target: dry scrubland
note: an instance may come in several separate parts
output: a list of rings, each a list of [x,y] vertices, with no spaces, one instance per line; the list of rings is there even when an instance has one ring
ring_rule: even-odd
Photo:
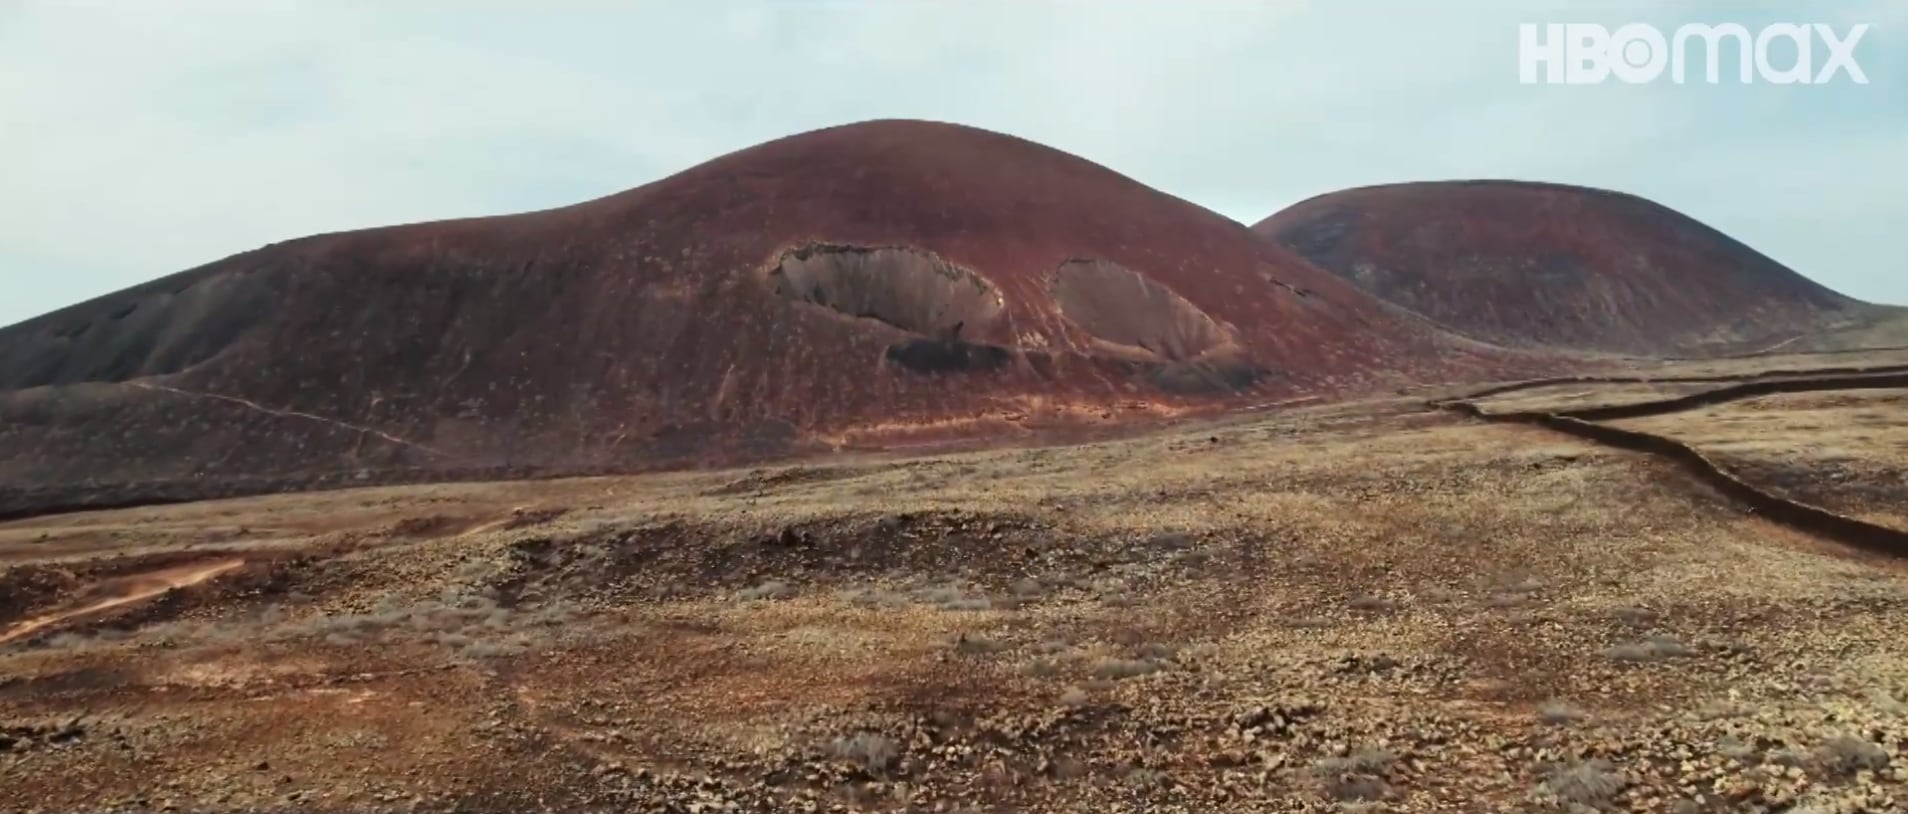
[[[1668,464],[1531,427],[1479,423],[1402,398],[1295,410],[1087,446],[828,462],[729,472],[348,491],[61,516],[0,527],[0,809],[388,810],[623,808],[680,811],[1856,812],[1908,807],[1908,573],[1897,561],[1850,551],[1750,516]],[[1903,496],[1902,392],[1780,396],[1631,422],[1776,472],[1812,500],[1874,515]],[[1571,405],[1603,402],[1571,385]],[[1610,401],[1640,397],[1616,384]]]

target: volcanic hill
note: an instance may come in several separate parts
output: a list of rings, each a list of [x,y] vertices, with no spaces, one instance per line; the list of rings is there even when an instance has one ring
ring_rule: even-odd
[[[1084,160],[1021,139],[956,125],[880,120],[799,134],[740,151],[633,190],[555,210],[326,234],[267,246],[0,329],[0,514],[358,482],[621,470],[730,463],[823,449],[1021,434],[1025,428],[1095,425],[1485,372],[1506,359],[1387,306],[1230,221]]]
[[[1515,347],[1542,347],[1651,356],[1720,355],[1752,352],[1867,323],[1887,310],[1839,295],[1697,220],[1640,197],[1592,188],[1513,181],[1454,181],[1371,186],[1331,193],[1302,201],[1256,224],[1253,229],[1377,296],[1476,339]]]

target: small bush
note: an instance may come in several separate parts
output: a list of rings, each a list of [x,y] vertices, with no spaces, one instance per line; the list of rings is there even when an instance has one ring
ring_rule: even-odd
[[[1546,702],[1538,709],[1538,719],[1548,725],[1557,726],[1575,723],[1583,718],[1582,713],[1566,702],[1559,700],[1552,700]]]
[[[1598,806],[1609,802],[1628,785],[1628,779],[1607,762],[1600,760],[1591,760],[1556,768],[1547,775],[1542,784],[1542,790],[1562,801],[1583,806]]]
[[[1741,763],[1752,763],[1757,757],[1757,751],[1754,744],[1732,735],[1727,735],[1717,740],[1717,752],[1722,756]]]
[[[1395,760],[1395,756],[1386,750],[1369,748],[1356,750],[1344,756],[1328,757],[1316,761],[1311,768],[1314,775],[1319,778],[1328,797],[1341,801],[1379,801],[1389,794],[1389,786],[1384,777]]]
[[[1322,758],[1313,764],[1313,771],[1320,776],[1363,775],[1380,775],[1388,771],[1396,758],[1391,752],[1381,749],[1368,748],[1356,750],[1344,756]]]
[[[1629,662],[1652,662],[1694,655],[1694,651],[1676,638],[1668,636],[1653,636],[1641,642],[1614,646],[1605,650],[1605,655],[1613,660]]]
[[[949,611],[984,611],[992,609],[993,605],[991,600],[983,596],[970,596],[943,602],[935,603],[938,608]]]
[[[1381,800],[1389,794],[1389,784],[1381,778],[1365,776],[1342,776],[1325,779],[1326,794],[1336,800],[1356,802],[1373,802]]]
[[[779,580],[771,580],[752,587],[745,589],[737,593],[736,598],[745,602],[786,599],[794,596],[797,592],[789,583]]]
[[[85,636],[72,632],[60,632],[44,640],[44,646],[50,649],[75,649],[87,644],[89,640]]]
[[[473,660],[482,660],[507,657],[521,654],[529,649],[529,641],[514,637],[506,640],[481,640],[473,641],[455,651],[462,657]]]
[[[1089,702],[1090,696],[1084,689],[1077,687],[1070,687],[1059,697],[1059,703],[1064,706],[1071,707],[1078,707],[1083,706]]]
[[[1531,598],[1528,594],[1515,593],[1493,593],[1487,597],[1486,602],[1487,606],[1493,609],[1504,609],[1519,608],[1530,604]]]
[[[1891,761],[1889,753],[1883,748],[1865,739],[1851,735],[1841,735],[1817,747],[1814,754],[1816,763],[1829,773],[1847,776],[1864,770],[1875,771],[1887,768]]]
[[[1619,622],[1632,627],[1645,627],[1655,623],[1661,618],[1660,614],[1650,609],[1637,606],[1626,606],[1615,609],[1612,614]]]
[[[1765,757],[1766,762],[1775,765],[1785,767],[1802,767],[1808,763],[1808,755],[1796,749],[1784,747],[1771,750]]]
[[[1094,677],[1109,680],[1122,680],[1147,675],[1161,670],[1161,665],[1153,661],[1138,659],[1107,658],[1097,661],[1089,671]]]
[[[472,644],[473,640],[467,635],[459,633],[449,632],[445,633],[431,634],[428,638],[438,644],[455,649],[465,648]]]
[[[1143,790],[1164,788],[1171,785],[1170,777],[1163,772],[1157,770],[1144,768],[1135,768],[1127,773],[1126,781],[1131,787]]]
[[[1398,602],[1385,597],[1368,594],[1361,594],[1348,599],[1348,606],[1354,610],[1371,613],[1388,613],[1397,610]]]
[[[1178,654],[1178,649],[1174,646],[1158,643],[1146,643],[1136,649],[1135,655],[1142,659],[1158,661],[1173,660]]]
[[[1049,638],[1038,642],[1034,648],[1035,652],[1045,655],[1052,655],[1062,653],[1072,649],[1072,643],[1066,640]]]
[[[992,601],[984,595],[972,591],[958,583],[916,591],[913,598],[916,603],[931,605],[942,610],[953,611],[983,611],[992,609],[993,605]]]
[[[851,589],[838,592],[836,597],[842,602],[864,608],[877,608],[890,609],[904,607],[910,604],[910,600],[907,596],[893,592],[870,589]]]
[[[853,763],[871,774],[885,773],[899,759],[900,747],[894,740],[877,733],[863,731],[837,740],[830,747],[830,752],[835,758]]]
[[[1033,660],[1024,666],[1023,671],[1028,676],[1038,678],[1051,678],[1059,676],[1062,672],[1062,668],[1059,663],[1051,659],[1042,658]]]
[[[1500,593],[1515,594],[1531,594],[1543,590],[1546,586],[1543,580],[1534,576],[1525,576],[1520,579],[1502,586],[1498,589]]]
[[[971,635],[963,633],[957,637],[953,645],[956,652],[962,655],[986,655],[1000,652],[1010,649],[1011,645],[984,637]]]

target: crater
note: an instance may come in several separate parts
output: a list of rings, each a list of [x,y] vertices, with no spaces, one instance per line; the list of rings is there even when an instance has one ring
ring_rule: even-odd
[[[1160,362],[1185,362],[1232,344],[1227,330],[1193,304],[1142,274],[1110,262],[1098,260],[1069,260],[1056,268],[1051,287],[1057,307],[1069,321],[1101,341],[1138,350]]]
[[[1051,288],[1056,305],[1066,319],[1094,338],[1103,349],[1147,367],[1147,379],[1163,390],[1185,393],[1235,391],[1248,388],[1265,374],[1250,363],[1228,329],[1186,299],[1139,272],[1105,260],[1076,259],[1063,262],[1053,273]]]
[[[778,296],[827,308],[850,317],[876,321],[915,336],[889,344],[884,353],[885,360],[916,373],[986,372],[1006,366],[1014,355],[1008,348],[981,342],[1006,311],[1002,293],[979,274],[957,266],[929,252],[903,247],[861,247],[812,243],[785,253],[768,277]]]
[[[825,307],[854,318],[871,319],[931,340],[972,341],[985,336],[1006,310],[1003,296],[990,282],[929,252],[903,247],[861,247],[825,244],[811,244],[784,253],[768,277],[778,296]]]

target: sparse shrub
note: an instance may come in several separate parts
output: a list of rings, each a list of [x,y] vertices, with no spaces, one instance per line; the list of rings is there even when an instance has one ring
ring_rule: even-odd
[[[1869,703],[1878,710],[1885,713],[1898,715],[1908,711],[1908,705],[1905,705],[1886,689],[1878,688],[1872,688],[1864,694]]]
[[[936,603],[936,606],[943,610],[954,611],[984,611],[992,609],[993,603],[985,596],[970,596]]]
[[[993,603],[984,595],[970,591],[967,587],[956,583],[917,591],[913,598],[915,602],[931,605],[942,610],[953,611],[983,611],[992,609]]]
[[[1648,637],[1645,642],[1653,648],[1664,657],[1683,657],[1693,655],[1695,651],[1676,637],[1664,635]]]
[[[1808,756],[1799,750],[1786,747],[1781,747],[1772,750],[1765,755],[1765,760],[1771,764],[1784,767],[1802,767],[1808,762]]]
[[[1554,726],[1559,726],[1574,723],[1581,720],[1583,716],[1581,712],[1566,702],[1554,699],[1544,703],[1538,710],[1538,717],[1543,723]]]
[[[1717,741],[1717,752],[1724,757],[1743,763],[1753,762],[1757,756],[1756,745],[1735,736],[1727,735]]]
[[[1014,598],[1024,601],[1030,601],[1040,599],[1045,593],[1045,587],[1039,580],[1029,577],[1015,581],[1010,588],[1011,593]]]
[[[1324,781],[1326,794],[1335,800],[1346,801],[1372,802],[1381,800],[1389,794],[1389,785],[1383,778],[1353,775],[1328,778]]]
[[[1190,549],[1177,553],[1173,558],[1175,562],[1188,567],[1197,568],[1204,566],[1210,562],[1213,555],[1210,551],[1203,549]]]
[[[1660,614],[1650,609],[1637,606],[1624,606],[1616,609],[1611,613],[1619,622],[1632,627],[1645,627],[1656,623],[1660,618]]]
[[[1397,610],[1399,604],[1394,600],[1380,596],[1368,594],[1360,594],[1349,599],[1348,604],[1351,609],[1362,612],[1373,613],[1388,613]]]
[[[1147,675],[1158,671],[1162,668],[1158,662],[1140,659],[1106,658],[1098,661],[1092,666],[1090,673],[1097,678],[1112,680],[1120,680]]]
[[[1146,546],[1171,550],[1184,550],[1194,545],[1195,539],[1192,534],[1181,530],[1172,530],[1155,533],[1146,540]]]
[[[1033,661],[1024,666],[1024,672],[1029,676],[1039,678],[1054,678],[1062,673],[1061,667],[1055,660],[1042,658]]]
[[[575,610],[570,606],[564,603],[553,603],[542,607],[529,614],[526,623],[533,626],[556,627],[565,625],[572,621],[575,615]]]
[[[1134,768],[1126,774],[1126,782],[1134,788],[1144,790],[1165,788],[1171,785],[1170,777],[1165,773],[1157,770],[1145,768]]]
[[[1629,779],[1608,762],[1601,760],[1589,760],[1569,765],[1556,767],[1542,781],[1542,790],[1563,802],[1593,807],[1608,803],[1628,785]]]
[[[1045,639],[1034,646],[1035,652],[1045,655],[1063,653],[1072,648],[1072,643],[1062,639]]]
[[[1863,770],[1878,771],[1887,767],[1891,761],[1889,753],[1883,748],[1863,738],[1844,734],[1836,737],[1818,746],[1814,753],[1816,763],[1829,773],[1839,775],[1852,775]]]
[[[447,632],[436,635],[436,642],[441,645],[455,649],[461,649],[469,647],[474,641],[471,637],[461,633]]]
[[[904,607],[911,603],[909,597],[895,592],[872,589],[849,589],[838,593],[837,598],[846,603],[860,607],[888,609]]]
[[[1059,698],[1059,703],[1064,706],[1071,707],[1079,707],[1089,703],[1090,697],[1086,691],[1079,687],[1069,687]]]
[[[1322,782],[1325,794],[1332,799],[1343,801],[1370,801],[1383,799],[1390,791],[1384,775],[1395,760],[1395,755],[1385,750],[1368,748],[1356,750],[1346,755],[1322,758],[1313,763],[1311,771]]]
[[[787,599],[795,595],[797,591],[788,583],[781,580],[770,580],[738,592],[736,598],[740,601],[746,602]]]
[[[1712,699],[1702,702],[1693,713],[1698,720],[1709,721],[1743,717],[1750,714],[1751,710],[1737,702],[1726,699]]]
[[[1353,750],[1346,755],[1322,758],[1313,764],[1313,771],[1320,776],[1353,775],[1379,775],[1385,773],[1396,760],[1396,756],[1387,750],[1372,748]]]
[[[1053,762],[1051,769],[1053,776],[1060,779],[1077,779],[1087,775],[1090,768],[1088,764],[1075,758],[1067,757],[1060,757]]]
[[[1651,662],[1694,655],[1694,651],[1678,639],[1668,636],[1653,636],[1641,642],[1614,646],[1605,650],[1605,655],[1613,660],[1631,662]]]
[[[1502,593],[1519,594],[1531,594],[1543,590],[1546,586],[1543,580],[1537,577],[1528,575],[1504,585],[1498,591]]]
[[[1158,643],[1146,643],[1136,648],[1135,655],[1142,659],[1159,661],[1172,660],[1178,656],[1178,648],[1170,645]]]
[[[829,746],[831,754],[837,759],[852,762],[871,774],[881,774],[888,770],[899,757],[900,747],[894,740],[878,733],[864,731],[837,740]]]
[[[981,636],[970,635],[963,633],[957,637],[953,645],[956,652],[962,655],[984,655],[1001,652],[1010,649],[1011,645]]]
[[[458,654],[467,659],[478,660],[507,657],[520,654],[529,649],[529,642],[518,637],[507,640],[483,640],[473,641],[459,649]]]
[[[1495,609],[1506,609],[1523,607],[1531,602],[1530,595],[1518,593],[1493,593],[1486,598],[1486,606]]]
[[[50,649],[75,649],[84,645],[90,641],[84,636],[70,631],[57,633],[45,640],[44,646]]]

